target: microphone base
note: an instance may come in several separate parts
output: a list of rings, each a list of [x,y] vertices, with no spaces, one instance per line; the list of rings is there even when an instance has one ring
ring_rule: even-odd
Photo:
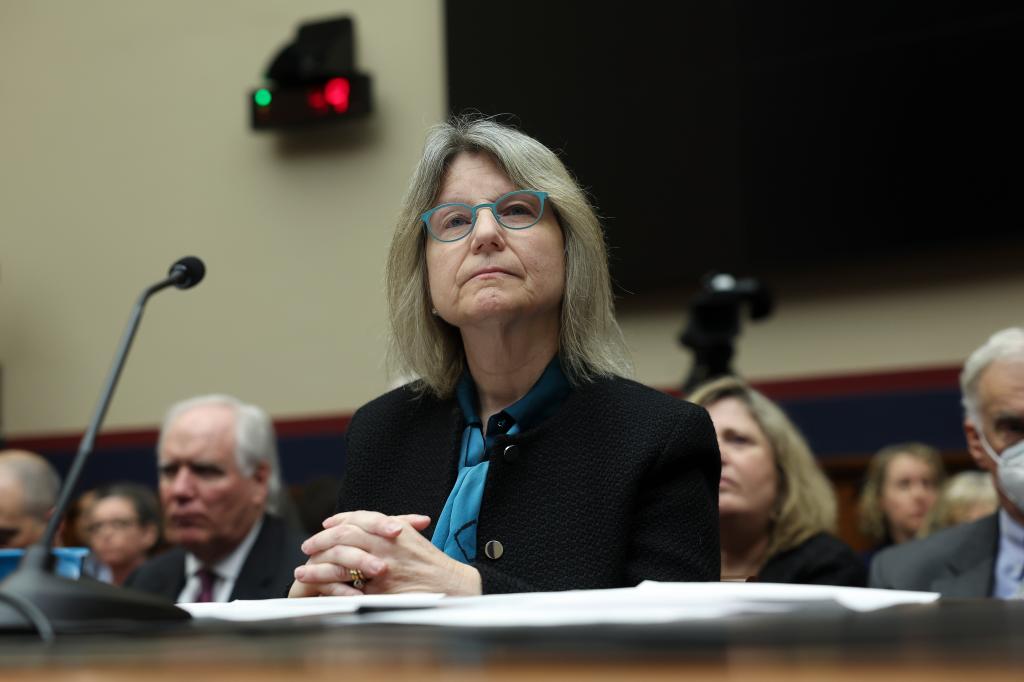
[[[189,613],[154,595],[126,588],[117,587],[90,579],[72,580],[35,568],[21,567],[0,584],[0,632],[37,632],[39,628],[26,611],[31,611],[44,617],[56,634],[108,629],[131,623],[137,628],[141,621],[161,622],[188,621],[191,617]],[[15,603],[25,605],[19,610]]]

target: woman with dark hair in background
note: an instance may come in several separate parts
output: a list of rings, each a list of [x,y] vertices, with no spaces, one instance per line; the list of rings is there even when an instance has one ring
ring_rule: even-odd
[[[767,582],[865,586],[866,569],[854,551],[834,536],[837,504],[830,484],[818,466],[802,435],[777,405],[739,379],[727,376],[698,387],[688,399],[707,408],[717,433],[722,462],[719,501],[722,580],[755,580]]]
[[[88,521],[88,510],[95,498],[95,489],[85,491],[75,499],[69,506],[65,516],[65,520],[60,529],[61,545],[68,547],[88,547],[88,533],[87,529]]]

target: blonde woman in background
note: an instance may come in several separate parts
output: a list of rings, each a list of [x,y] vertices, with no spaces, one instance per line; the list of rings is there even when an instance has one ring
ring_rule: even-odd
[[[830,484],[818,466],[802,435],[777,405],[737,378],[728,377],[700,386],[688,399],[708,410],[717,433],[722,462],[719,497],[722,579],[750,579],[766,582],[865,586],[866,569],[854,551],[834,536],[837,504]]]
[[[981,471],[965,471],[952,476],[943,487],[926,524],[927,532],[933,532],[944,528],[977,520],[994,513],[999,505],[998,497],[990,475]]]
[[[911,442],[884,447],[871,458],[858,506],[860,529],[873,543],[872,548],[863,557],[868,564],[876,551],[894,544],[899,544],[926,535],[925,524],[936,501],[945,476],[945,470],[941,457],[936,449],[923,443]]]

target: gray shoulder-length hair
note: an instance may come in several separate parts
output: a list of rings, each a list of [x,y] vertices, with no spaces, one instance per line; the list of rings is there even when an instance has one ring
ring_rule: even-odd
[[[749,414],[758,425],[770,444],[778,474],[779,484],[769,541],[765,556],[767,558],[798,545],[819,532],[836,532],[837,506],[832,486],[822,471],[800,431],[775,403],[737,377],[723,377],[698,387],[687,399],[706,408],[726,398],[735,398],[745,405]]]
[[[451,396],[465,364],[464,351],[459,330],[432,313],[425,256],[426,237],[420,215],[434,206],[451,160],[461,152],[481,152],[490,155],[518,188],[544,190],[562,230],[565,246],[565,285],[561,309],[559,352],[563,369],[574,386],[604,376],[629,375],[633,372],[623,337],[616,321],[603,229],[593,208],[558,156],[538,141],[513,128],[480,116],[461,116],[432,127],[405,196],[390,247],[386,271],[386,289],[391,329],[389,359],[393,369],[419,377],[418,388],[442,397]]]

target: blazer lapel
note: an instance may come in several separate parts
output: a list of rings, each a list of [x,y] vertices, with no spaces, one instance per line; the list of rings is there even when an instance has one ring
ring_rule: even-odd
[[[185,572],[185,551],[178,546],[168,552],[169,556],[166,572],[161,575],[157,592],[174,602],[178,602],[178,598],[185,586],[187,579]]]
[[[998,514],[994,514],[978,525],[975,532],[968,536],[952,554],[948,562],[948,573],[933,582],[932,589],[946,597],[988,597],[992,591],[993,573],[999,535]]]
[[[275,545],[281,544],[278,529],[279,521],[268,515],[264,515],[262,527],[244,562],[229,599],[260,599],[266,587],[273,579],[280,556],[275,556]],[[278,553],[283,550],[278,548]]]

